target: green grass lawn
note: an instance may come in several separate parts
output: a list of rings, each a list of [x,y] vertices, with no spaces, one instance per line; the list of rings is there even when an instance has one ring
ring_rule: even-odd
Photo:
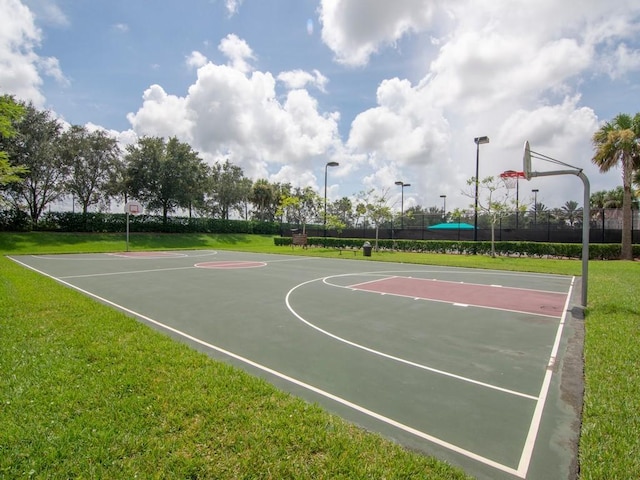
[[[411,478],[452,479],[467,478],[464,473],[438,461],[405,450],[379,436],[364,431],[239,370],[213,360],[113,310],[5,259],[0,257],[0,478]],[[585,391],[583,421],[579,452],[582,479],[640,479],[640,262],[603,262],[591,261],[585,343]],[[133,235],[129,246],[133,250],[188,248],[208,248],[329,256],[352,261],[370,259],[349,252],[274,246],[270,236],[222,235]],[[124,251],[124,235],[24,234],[0,233],[0,254]],[[456,256],[387,252],[374,254],[371,260],[487,268],[580,275],[580,261]]]

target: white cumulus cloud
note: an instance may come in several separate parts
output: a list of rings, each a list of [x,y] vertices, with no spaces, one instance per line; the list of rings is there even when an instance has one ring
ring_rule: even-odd
[[[233,68],[242,72],[248,72],[252,70],[252,66],[247,62],[255,58],[252,50],[246,41],[234,34],[230,34],[221,40],[218,49],[229,59],[229,63]]]

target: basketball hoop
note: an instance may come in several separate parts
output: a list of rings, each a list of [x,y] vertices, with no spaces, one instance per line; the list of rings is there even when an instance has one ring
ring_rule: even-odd
[[[125,206],[125,213],[134,215],[138,215],[142,213],[143,209],[142,210],[142,205],[138,202],[134,200],[127,202]]]
[[[525,173],[521,171],[508,170],[500,174],[500,177],[503,181],[508,189],[512,189],[517,187],[518,181],[521,178],[526,178]]]

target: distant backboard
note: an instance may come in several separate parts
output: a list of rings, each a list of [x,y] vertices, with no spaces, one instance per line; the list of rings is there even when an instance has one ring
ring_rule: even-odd
[[[142,206],[139,202],[135,201],[130,201],[126,203],[125,208],[125,213],[127,213],[135,215],[141,214],[143,210]]]

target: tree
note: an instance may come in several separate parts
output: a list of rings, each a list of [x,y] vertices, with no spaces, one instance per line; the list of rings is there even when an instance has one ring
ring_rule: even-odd
[[[346,226],[342,218],[336,215],[332,214],[328,214],[326,218],[326,228],[336,232],[339,237]]]
[[[623,205],[621,259],[633,260],[632,243],[632,214],[631,210],[632,196],[631,187],[634,169],[640,168],[640,112],[633,117],[627,114],[619,114],[611,121],[606,123],[593,135],[592,140],[595,152],[592,162],[598,166],[601,172],[608,172],[612,167],[620,166],[622,171]]]
[[[352,201],[347,197],[343,197],[330,203],[328,207],[328,216],[334,216],[342,225],[342,230],[347,226],[353,226],[355,215]],[[327,219],[327,224],[336,223],[336,219],[329,222]]]
[[[582,207],[578,207],[578,202],[570,200],[570,201],[565,202],[565,204],[561,206],[562,216],[568,223],[569,225],[573,227],[578,219],[582,217]]]
[[[105,204],[109,205],[111,199],[117,199],[126,204],[128,201],[131,194],[130,190],[131,184],[128,178],[129,172],[127,161],[127,157],[123,156],[121,151],[120,155],[116,160],[110,173],[108,180],[105,185]]]
[[[362,202],[358,205],[364,205],[365,215],[375,226],[375,250],[378,251],[379,227],[384,223],[392,220],[393,214],[389,205],[388,204],[388,197],[389,189],[384,190],[381,195],[376,195],[373,189],[366,192],[362,192],[358,195]]]
[[[194,182],[194,172],[203,172],[202,162],[197,153],[193,151],[188,144],[180,142],[174,137],[167,142],[161,137],[144,137],[138,141],[136,145],[128,145],[125,160],[127,166],[125,191],[130,192],[131,196],[144,204],[151,210],[161,210],[165,225],[168,215],[179,207],[186,208],[195,197],[197,188]]]
[[[198,154],[193,150],[189,144],[177,141],[177,138],[172,138],[168,141],[166,149],[170,167],[175,169],[175,180],[180,187],[176,197],[177,206],[188,211],[190,219],[194,208],[202,210],[204,207],[204,199],[208,184],[209,168],[200,158]]]
[[[276,195],[276,188],[265,179],[258,179],[252,186],[249,198],[249,200],[254,206],[253,214],[255,219],[262,221],[274,221],[275,217],[275,209],[271,208],[274,203]]]
[[[111,174],[116,168],[120,151],[115,139],[108,136],[105,132],[100,130],[91,133],[83,126],[72,126],[69,130],[63,133],[60,139],[62,160],[68,171],[68,175],[64,183],[66,191],[72,195],[78,202],[82,209],[82,212],[85,216],[89,207],[97,204],[108,196],[108,184]]]
[[[229,219],[230,211],[235,210],[239,213],[242,213],[243,208],[250,194],[250,183],[244,175],[242,168],[232,164],[228,159],[223,163],[215,163],[211,169],[208,191],[209,196],[206,202],[206,209],[213,216],[217,216],[223,219]]]
[[[285,215],[289,223],[294,223],[302,226],[302,233],[306,233],[306,224],[314,219],[318,219],[322,206],[322,200],[318,194],[312,187],[299,188],[298,186],[290,195],[284,194],[282,195],[278,213],[280,215]]]
[[[484,213],[489,219],[491,227],[491,256],[495,258],[495,226],[501,218],[509,214],[510,192],[503,180],[498,181],[492,176],[487,176],[478,183],[478,199],[477,203],[478,211]],[[476,179],[473,177],[467,180],[467,184],[468,190],[461,193],[475,200],[475,193]],[[475,203],[470,205],[471,208],[475,208]],[[470,191],[473,186],[474,192]]]
[[[24,166],[18,165],[12,166],[9,161],[8,154],[3,149],[3,139],[9,139],[14,137],[17,133],[13,125],[20,120],[24,114],[24,106],[16,103],[12,96],[4,95],[0,97],[0,150],[0,180],[0,189],[11,183],[19,183],[27,170]]]
[[[11,201],[16,208],[21,209],[26,205],[32,222],[36,224],[48,204],[61,198],[64,194],[64,183],[67,171],[61,159],[59,148],[59,141],[61,129],[60,123],[52,117],[50,111],[39,111],[30,103],[21,105],[25,112],[13,126],[15,133],[13,137],[3,139],[3,148],[7,152],[12,168],[19,166],[27,170],[20,182],[15,182],[8,186],[8,194]]]
[[[533,222],[535,226],[541,218],[544,217],[548,218],[548,207],[544,204],[540,202],[532,203],[529,213],[529,217],[533,217]]]

